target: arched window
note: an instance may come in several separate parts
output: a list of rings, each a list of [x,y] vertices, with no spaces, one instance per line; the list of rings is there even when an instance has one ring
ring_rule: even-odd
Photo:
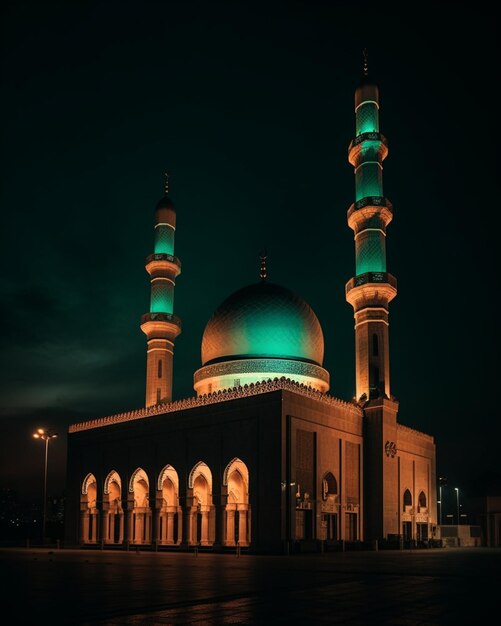
[[[333,495],[337,495],[338,490],[337,489],[337,483],[336,479],[332,473],[328,471],[325,475],[322,481],[322,494],[323,500],[326,500],[328,496]]]
[[[403,502],[404,512],[406,509],[406,507],[411,507],[412,505],[412,496],[410,490],[406,489],[403,495]]]
[[[425,493],[422,491],[421,491],[418,498],[418,504],[420,508],[426,508],[427,506],[427,501]]]
[[[158,362],[158,378],[162,378],[162,371],[163,361],[160,359]]]
[[[372,336],[372,348],[373,356],[379,356],[378,335],[374,333]]]

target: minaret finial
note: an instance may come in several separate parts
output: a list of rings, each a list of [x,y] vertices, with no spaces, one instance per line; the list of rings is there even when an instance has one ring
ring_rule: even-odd
[[[369,72],[368,65],[368,52],[367,48],[364,48],[363,51],[363,72],[364,76],[368,76]]]
[[[164,189],[165,195],[168,195],[169,189],[169,176],[168,172],[164,172]]]
[[[267,265],[266,267],[267,253],[265,248],[261,253],[260,256],[260,277],[261,281],[266,281],[267,277]]]

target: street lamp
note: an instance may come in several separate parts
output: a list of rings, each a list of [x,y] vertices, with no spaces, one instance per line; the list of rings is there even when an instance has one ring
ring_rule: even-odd
[[[54,438],[57,438],[58,434],[51,430],[47,430],[40,428],[33,434],[34,438],[43,440],[45,443],[45,461],[44,484],[43,514],[42,535],[42,542],[45,543],[46,517],[47,489],[47,481],[48,459],[48,453],[49,441]]]
[[[459,497],[459,490],[456,486],[455,488],[457,499],[457,523],[459,527],[460,521],[460,515],[459,510],[460,512]]]
[[[439,499],[436,503],[440,505],[439,512],[439,524],[442,525],[442,511],[443,507],[442,502],[443,504],[442,495],[442,486],[447,485],[447,478],[445,477],[439,477]]]

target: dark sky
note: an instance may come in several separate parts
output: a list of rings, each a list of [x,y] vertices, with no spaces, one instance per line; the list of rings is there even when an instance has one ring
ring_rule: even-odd
[[[146,341],[138,326],[149,305],[149,283],[143,260],[153,249],[153,210],[162,193],[164,169],[171,172],[171,194],[179,213],[175,249],[184,267],[176,287],[175,311],[183,319],[183,332],[175,344],[175,398],[192,395],[192,374],[200,364],[200,344],[204,326],[216,306],[233,291],[258,279],[258,250],[267,245],[270,279],[296,291],[312,305],[323,327],[332,394],[349,400],[354,394],[353,311],[344,298],[344,282],[354,274],[353,234],[346,224],[346,212],[354,196],[353,170],[347,162],[347,146],[354,133],[353,92],[360,75],[362,47],[369,48],[371,71],[381,87],[381,131],[389,138],[390,152],[384,171],[385,194],[394,204],[395,216],[388,232],[388,269],[398,278],[399,292],[390,309],[392,393],[400,400],[400,422],[436,435],[439,472],[463,490],[484,473],[497,470],[500,447],[499,410],[497,406],[498,311],[496,307],[499,185],[495,161],[497,102],[494,92],[498,55],[494,17],[479,3],[465,10],[454,4],[415,4],[411,20],[409,6],[326,2],[257,3],[253,2],[18,2],[6,2],[2,10],[2,152],[1,401],[0,487],[15,487],[23,498],[41,495],[44,446],[30,438],[35,426],[55,426],[62,437],[51,445],[49,491],[63,490],[66,426],[77,421],[139,407],[144,403]]]

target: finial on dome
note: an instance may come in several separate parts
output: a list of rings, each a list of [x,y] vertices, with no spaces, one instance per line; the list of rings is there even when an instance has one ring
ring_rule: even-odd
[[[260,278],[262,281],[266,281],[267,277],[267,268],[266,264],[267,256],[266,249],[265,249],[261,252],[260,257]]]
[[[368,52],[367,48],[363,48],[363,75],[367,77],[369,73],[368,62]]]
[[[169,189],[169,176],[168,172],[164,172],[164,189],[165,195],[168,195]]]

